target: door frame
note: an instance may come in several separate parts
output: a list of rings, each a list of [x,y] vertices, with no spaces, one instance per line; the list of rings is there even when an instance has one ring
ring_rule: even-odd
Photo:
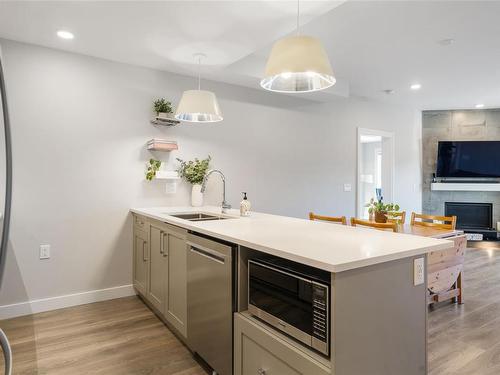
[[[387,201],[388,202],[394,201],[395,193],[394,187],[395,185],[395,133],[381,130],[357,127],[357,161],[356,184],[356,217],[361,217],[362,211],[359,207],[367,202],[360,202],[362,201],[360,185],[361,179],[361,137],[364,135],[380,136],[389,140],[389,147],[391,155],[390,166],[390,180],[391,195]]]

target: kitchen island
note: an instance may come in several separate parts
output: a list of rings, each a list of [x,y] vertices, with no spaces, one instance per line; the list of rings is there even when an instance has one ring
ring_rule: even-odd
[[[398,375],[427,374],[427,299],[426,272],[423,272],[423,282],[414,282],[415,260],[421,258],[425,261],[428,252],[450,248],[451,241],[351,227],[253,212],[250,217],[240,217],[235,209],[221,216],[219,207],[165,207],[158,208],[131,209],[134,219],[134,286],[145,301],[192,350],[198,351],[191,346],[188,307],[190,296],[188,289],[187,253],[194,249],[189,236],[200,236],[208,241],[216,240],[234,248],[234,289],[235,301],[232,308],[234,315],[233,333],[234,370],[219,370],[220,375],[237,374],[275,374]],[[267,256],[288,260],[329,273],[330,283],[327,332],[329,336],[327,353],[321,353],[290,337],[289,331],[276,329],[249,312],[248,293],[248,261]],[[186,220],[192,212],[207,214],[211,219],[195,221]]]

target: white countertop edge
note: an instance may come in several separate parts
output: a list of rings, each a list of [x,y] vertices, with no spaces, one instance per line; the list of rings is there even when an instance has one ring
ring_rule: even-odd
[[[438,244],[422,248],[412,249],[405,251],[391,254],[376,256],[366,259],[357,260],[338,264],[325,263],[318,260],[272,248],[267,247],[212,231],[198,226],[189,221],[165,215],[156,215],[146,209],[140,209],[132,208],[130,211],[137,214],[186,229],[243,246],[269,254],[281,257],[307,265],[325,270],[333,273],[346,271],[363,267],[415,256],[426,254],[433,251],[442,250],[451,247],[446,243]],[[209,210],[205,207],[201,207],[199,211],[213,214],[214,210]],[[268,214],[258,214],[262,216]]]

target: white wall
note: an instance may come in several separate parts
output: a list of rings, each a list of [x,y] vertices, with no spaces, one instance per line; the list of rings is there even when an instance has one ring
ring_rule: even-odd
[[[179,141],[179,150],[164,158],[173,169],[176,157],[189,158],[212,155],[214,166],[224,171],[227,177],[228,201],[235,206],[239,204],[241,191],[247,191],[255,209],[259,211],[303,217],[311,210],[329,214],[353,215],[355,211],[356,155],[356,126],[396,132],[396,199],[406,210],[421,209],[421,192],[412,188],[420,185],[419,139],[420,125],[414,111],[356,99],[344,99],[334,103],[316,104],[300,99],[211,82],[204,86],[216,92],[225,116],[223,123],[203,125],[183,124],[175,128],[157,129],[149,123],[152,98],[163,96],[177,103],[183,90],[195,86],[195,79],[106,61],[94,58],[3,40],[1,44],[5,60],[14,145],[14,196],[10,251],[4,283],[0,295],[0,305],[123,285],[131,283],[131,222],[128,210],[133,206],[186,205],[189,201],[189,186],[182,184],[175,195],[165,195],[163,183],[144,181],[145,162],[152,156],[145,148],[145,142],[153,137],[162,137]],[[221,183],[215,179],[209,184],[208,203],[219,203]],[[52,258],[45,261],[38,260],[38,246],[45,243],[52,244]],[[343,192],[343,183],[352,183],[353,192]]]

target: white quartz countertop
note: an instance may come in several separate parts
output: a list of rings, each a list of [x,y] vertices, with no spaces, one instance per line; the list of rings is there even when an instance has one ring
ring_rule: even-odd
[[[339,272],[422,254],[451,247],[452,241],[375,230],[274,215],[252,212],[250,217],[240,217],[238,210],[230,210],[227,215],[234,218],[223,220],[193,222],[177,218],[169,215],[178,213],[201,212],[220,214],[220,207],[204,206],[206,207],[168,207],[136,208],[130,209],[134,213],[247,247],[332,272]]]

